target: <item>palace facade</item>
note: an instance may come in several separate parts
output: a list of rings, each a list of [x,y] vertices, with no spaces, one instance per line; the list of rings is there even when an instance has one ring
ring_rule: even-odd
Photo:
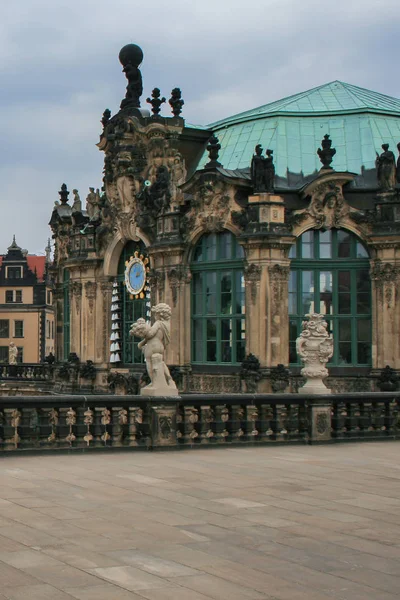
[[[189,126],[182,117],[183,103],[179,89],[174,89],[167,103],[156,87],[146,108],[141,107],[142,82],[139,67],[143,55],[138,47],[130,44],[121,50],[120,57],[128,82],[126,96],[115,116],[106,109],[98,147],[104,154],[104,176],[101,191],[90,189],[84,210],[77,190],[72,201],[64,184],[50,220],[56,248],[51,272],[55,282],[56,356],[63,362],[74,352],[82,362],[92,360],[97,369],[96,390],[106,389],[110,373],[120,373],[127,380],[143,373],[143,358],[135,339],[129,335],[130,325],[140,317],[149,318],[150,306],[163,301],[172,307],[172,333],[167,359],[183,392],[238,392],[242,390],[241,364],[251,353],[260,362],[257,391],[270,391],[278,364],[290,369],[290,390],[297,390],[300,367],[295,345],[305,313],[324,313],[334,340],[334,355],[328,366],[331,376],[327,384],[337,391],[374,390],[376,376],[387,365],[400,370],[400,166],[394,151],[400,141],[400,100],[336,81],[219,121],[205,128]],[[172,116],[161,116],[169,105]]]

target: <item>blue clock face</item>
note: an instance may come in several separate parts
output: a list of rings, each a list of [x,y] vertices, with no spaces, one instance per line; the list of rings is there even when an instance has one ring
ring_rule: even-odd
[[[129,285],[130,289],[129,291],[133,294],[139,294],[143,290],[145,283],[146,278],[145,267],[142,261],[139,260],[134,262],[131,266],[129,270]]]

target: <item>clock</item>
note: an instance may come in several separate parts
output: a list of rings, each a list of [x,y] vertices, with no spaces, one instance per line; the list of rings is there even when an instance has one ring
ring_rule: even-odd
[[[139,255],[136,251],[134,256],[130,257],[129,261],[126,261],[125,278],[125,284],[128,292],[133,296],[143,298],[144,296],[143,290],[144,290],[146,283],[148,269],[147,265],[148,259],[143,257],[143,255]]]

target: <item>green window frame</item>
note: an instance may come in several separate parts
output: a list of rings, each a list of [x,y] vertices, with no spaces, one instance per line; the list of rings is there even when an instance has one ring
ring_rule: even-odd
[[[15,320],[14,323],[14,338],[23,338],[24,336],[24,321],[22,320]]]
[[[372,365],[371,350],[372,325],[371,314],[371,285],[369,271],[370,267],[368,251],[357,237],[350,231],[342,229],[308,230],[299,237],[290,252],[291,268],[288,293],[289,301],[289,365],[301,365],[296,353],[296,339],[301,331],[301,323],[306,313],[313,312],[324,314],[334,341],[334,354],[328,365],[340,367],[366,367]]]
[[[64,360],[67,360],[70,353],[70,273],[68,269],[64,269],[63,274],[63,356]]]
[[[243,266],[244,256],[243,248],[239,245],[235,236],[228,231],[203,235],[193,250],[193,259],[191,263],[192,278],[191,293],[191,320],[192,364],[223,364],[227,365],[240,364],[245,357],[245,292]]]
[[[0,322],[0,338],[9,338],[10,336],[9,320],[7,319],[1,319]]]
[[[119,294],[121,300],[122,310],[121,331],[120,329],[121,341],[121,358],[124,365],[140,364],[144,363],[144,356],[142,351],[138,348],[139,338],[130,335],[130,329],[133,323],[140,318],[150,319],[146,316],[147,310],[151,307],[146,307],[146,299],[143,299],[131,297],[124,284],[126,263],[130,258],[137,251],[146,257],[146,248],[143,242],[138,242],[130,241],[124,246],[119,260],[117,277]]]

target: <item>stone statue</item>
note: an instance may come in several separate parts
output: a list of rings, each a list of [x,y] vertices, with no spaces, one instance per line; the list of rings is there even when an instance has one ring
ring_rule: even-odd
[[[82,212],[82,203],[77,189],[73,189],[74,199],[72,207],[72,213],[77,212]]]
[[[160,303],[150,309],[156,319],[154,323],[151,327],[145,320],[141,318],[131,326],[130,335],[142,338],[137,347],[144,352],[147,371],[151,381],[149,385],[141,389],[141,395],[152,396],[178,396],[178,391],[167,366],[164,361],[165,350],[170,341],[170,326],[171,310],[170,306],[164,303]]]
[[[171,197],[169,186],[170,186],[170,180],[168,168],[164,165],[160,165],[157,170],[156,178],[149,190],[150,201],[155,214],[164,213],[168,211]]]
[[[10,342],[9,347],[9,364],[12,365],[17,365],[18,349],[13,342]]]
[[[101,214],[100,211],[100,202],[101,204],[99,189],[95,191],[93,187],[89,187],[89,193],[86,199],[86,210],[90,221],[95,221],[99,220]]]
[[[265,175],[264,173],[266,193],[273,193],[274,191],[275,167],[273,163],[273,150],[267,149],[266,152],[266,157],[264,163]]]
[[[393,152],[389,150],[389,144],[382,144],[383,153],[380,155],[377,154],[376,164],[377,172],[377,176],[379,184],[383,192],[386,192],[394,190],[396,182],[396,165],[395,156]]]
[[[126,95],[120,106],[122,109],[130,107],[140,108],[140,98],[143,92],[142,76],[139,67],[143,59],[143,52],[140,47],[134,44],[128,44],[122,48],[119,54],[119,59],[123,67],[123,71],[128,81],[128,84],[126,88]]]
[[[323,165],[322,169],[332,169],[331,164],[334,157],[336,153],[336,149],[332,147],[332,141],[330,138],[329,134],[325,134],[323,140],[321,141],[322,149],[318,147],[317,153],[321,162]]]
[[[259,143],[255,148],[255,153],[253,156],[251,163],[251,175],[253,187],[253,191],[255,194],[259,193],[263,193],[266,191],[265,180],[265,171],[264,167],[265,159],[262,155],[263,149]]]
[[[306,382],[304,386],[298,389],[300,394],[328,394],[332,391],[323,383],[323,379],[329,375],[325,365],[333,354],[333,341],[332,336],[327,333],[327,323],[324,319],[324,314],[311,313],[304,316],[310,320],[302,322],[302,331],[296,342],[296,350],[298,355],[301,359],[305,366],[301,369],[301,375],[306,378]]]
[[[397,145],[398,153],[399,151],[399,156],[397,161],[396,178],[398,183],[400,183],[400,141]]]

